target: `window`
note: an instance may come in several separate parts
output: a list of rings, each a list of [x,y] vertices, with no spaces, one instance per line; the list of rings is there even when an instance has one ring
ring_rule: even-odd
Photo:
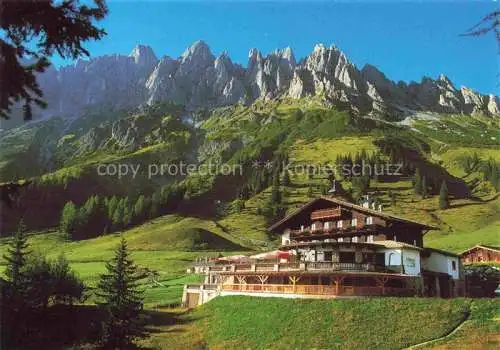
[[[452,270],[455,271],[456,271],[457,268],[456,261],[452,261]]]
[[[355,218],[351,220],[351,226],[355,227],[356,225],[357,227],[357,219]]]
[[[339,252],[339,258],[341,263],[354,263],[355,261],[355,253],[353,252]]]
[[[358,241],[358,237],[352,237],[352,242],[357,243]]]
[[[326,222],[324,226],[325,229],[329,229],[330,227],[331,222]]]
[[[312,231],[316,230],[316,223],[313,223],[311,227]]]
[[[343,226],[343,221],[338,221],[337,224],[337,228],[342,228]]]
[[[370,243],[374,241],[374,236],[373,235],[369,235],[367,238],[367,242]]]
[[[324,261],[332,261],[332,251],[325,251],[324,254]]]
[[[341,237],[339,237],[338,240],[338,242],[343,242],[343,238]]]
[[[303,232],[304,230],[304,225],[301,225],[300,231]]]
[[[369,217],[365,217],[365,224],[369,225],[373,224],[373,217],[371,216],[367,216]]]

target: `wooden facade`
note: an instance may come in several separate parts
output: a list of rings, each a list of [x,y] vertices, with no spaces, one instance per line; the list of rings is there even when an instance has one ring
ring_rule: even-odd
[[[465,251],[460,254],[461,259],[464,264],[481,263],[500,262],[500,249],[496,247],[481,245],[477,245]]]
[[[369,207],[357,205],[331,197],[318,197],[270,227],[270,231],[281,235],[283,241],[279,251],[287,253],[288,259],[276,258],[272,261],[248,260],[204,266],[205,283],[217,288],[221,295],[242,294],[267,296],[272,295],[290,297],[394,296],[423,296],[451,297],[462,295],[459,257],[452,253],[434,250],[430,251],[423,247],[423,235],[433,227],[379,211]]]

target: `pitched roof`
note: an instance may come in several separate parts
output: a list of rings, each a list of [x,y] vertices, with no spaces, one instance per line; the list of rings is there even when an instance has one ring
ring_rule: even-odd
[[[371,243],[374,244],[380,245],[384,247],[393,249],[404,248],[412,249],[417,250],[422,252],[423,248],[410,244],[407,243],[390,240],[383,240],[381,241],[375,241]]]
[[[435,248],[425,247],[424,250],[424,252],[430,253],[431,252],[435,252],[441,254],[450,256],[454,257],[458,257],[460,255],[447,251],[446,251],[439,249]]]
[[[366,213],[376,217],[379,217],[395,221],[416,225],[428,230],[437,229],[437,228],[432,226],[414,221],[407,219],[391,214],[371,209],[355,204],[342,200],[333,197],[325,196],[320,196],[307,203],[282,219],[269,227],[270,232],[279,226],[292,218],[309,207],[313,204],[321,200],[326,200],[333,203],[356,210],[360,212]]]
[[[462,255],[473,250],[473,249],[480,248],[481,248],[494,251],[500,253],[500,248],[495,246],[478,244],[458,254],[461,255]]]

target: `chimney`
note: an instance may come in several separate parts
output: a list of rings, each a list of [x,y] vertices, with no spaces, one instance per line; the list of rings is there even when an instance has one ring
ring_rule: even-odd
[[[369,195],[364,195],[362,201],[361,206],[364,208],[370,209],[370,204],[371,200]]]
[[[335,195],[336,191],[336,182],[335,178],[332,182],[332,188],[327,192],[331,195]]]

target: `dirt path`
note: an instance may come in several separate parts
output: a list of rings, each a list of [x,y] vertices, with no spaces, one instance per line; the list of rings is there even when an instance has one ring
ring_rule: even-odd
[[[444,340],[452,336],[462,328],[469,320],[469,314],[467,314],[467,317],[450,332],[447,334],[441,337],[430,340],[422,343],[416,344],[404,349],[405,350],[413,350],[418,349],[422,347],[439,341]]]

